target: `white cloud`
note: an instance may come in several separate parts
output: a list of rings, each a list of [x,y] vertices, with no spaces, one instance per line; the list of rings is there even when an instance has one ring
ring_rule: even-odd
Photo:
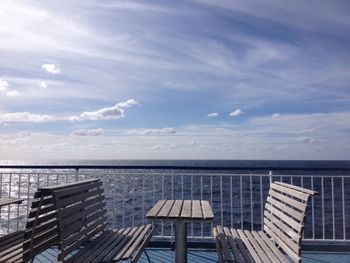
[[[47,73],[54,74],[60,74],[61,72],[61,70],[59,64],[43,64],[42,67]]]
[[[0,121],[5,122],[44,122],[51,121],[54,119],[53,117],[49,115],[45,115],[35,114],[28,112],[17,112],[13,113],[0,113]]]
[[[104,134],[104,132],[103,128],[100,128],[96,129],[84,129],[76,130],[71,133],[71,135],[82,136],[99,136]]]
[[[127,101],[121,102],[117,104],[116,103],[116,107],[124,108],[126,107],[130,107],[134,105],[136,105],[139,103],[134,99],[128,99]]]
[[[10,90],[6,92],[6,96],[9,97],[15,97],[20,95],[18,91],[16,90]]]
[[[174,128],[170,127],[165,127],[167,128],[157,129],[134,129],[129,131],[128,134],[133,135],[164,135],[175,134],[176,132],[176,130]]]
[[[80,120],[109,120],[123,118],[124,116],[124,110],[116,106],[112,106],[114,107],[104,108],[96,111],[86,112],[81,113],[79,117],[77,118]],[[74,116],[71,118],[73,119],[76,117]]]
[[[274,118],[277,118],[281,116],[279,113],[275,113],[271,116]]]
[[[229,116],[234,117],[238,116],[244,113],[242,110],[238,109],[235,110],[229,113]]]
[[[132,99],[129,99],[129,100],[122,102],[116,104],[115,106],[111,107],[103,108],[99,110],[95,111],[89,111],[81,113],[79,116],[72,116],[69,118],[71,121],[92,120],[106,120],[119,119],[124,117],[124,110],[123,108],[132,106],[138,104],[136,100]]]
[[[45,89],[47,88],[47,84],[43,81],[42,80],[39,84],[39,87]]]
[[[209,117],[215,117],[219,116],[219,113],[215,112],[211,112],[213,113],[210,113],[206,116]]]
[[[2,79],[0,79],[0,91],[7,91],[9,87],[9,83],[6,81]]]
[[[16,90],[10,90],[9,88],[10,86],[8,82],[2,79],[0,79],[0,92],[2,92],[8,97],[12,97],[19,96],[19,92]]]

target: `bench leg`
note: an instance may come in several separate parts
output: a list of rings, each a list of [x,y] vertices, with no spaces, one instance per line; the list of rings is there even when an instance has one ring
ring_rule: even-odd
[[[145,249],[144,248],[144,252],[146,256],[149,263],[151,263],[151,261],[149,256]]]

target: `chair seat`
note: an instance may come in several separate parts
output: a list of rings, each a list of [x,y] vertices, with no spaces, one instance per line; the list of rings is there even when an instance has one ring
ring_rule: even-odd
[[[153,229],[153,225],[150,224],[137,227],[120,229],[110,230],[105,231],[96,238],[90,241],[82,248],[65,262],[83,263],[88,262],[92,263],[111,262],[117,262],[123,260],[129,260],[132,262],[136,262],[142,251],[151,237]]]
[[[22,257],[23,249],[23,243],[24,231],[21,231],[21,230],[16,232],[0,237],[0,262],[12,263],[17,262],[21,262],[23,261]]]
[[[215,244],[217,249],[219,262],[229,262],[246,263],[244,262],[269,263],[290,262],[284,254],[278,249],[270,238],[262,231],[252,231],[236,229],[230,229],[227,227],[217,226],[213,228]]]

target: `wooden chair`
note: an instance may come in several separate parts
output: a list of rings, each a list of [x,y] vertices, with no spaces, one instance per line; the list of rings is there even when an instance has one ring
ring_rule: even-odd
[[[303,234],[306,210],[311,198],[316,192],[296,186],[280,182],[275,182],[271,184],[265,206],[263,231],[252,231],[236,229],[230,229],[227,227],[217,226],[213,228],[213,235],[218,254],[218,262],[236,262],[240,263],[247,262],[265,263],[269,262],[273,263],[282,262],[301,262],[301,243]]]
[[[0,262],[8,262],[10,259],[12,263],[22,259],[22,248],[24,232],[23,230],[19,230],[0,237]],[[16,204],[19,205],[24,201],[22,198],[8,197],[1,197],[0,200],[0,208],[4,206]]]
[[[0,263],[26,262],[33,261],[35,256],[52,247],[57,247],[59,252],[58,257],[58,262],[65,263],[72,262],[76,263],[83,262],[95,263],[106,262],[116,262],[124,260],[137,261],[151,237],[153,229],[152,225],[147,225],[131,228],[106,230],[106,205],[104,201],[104,194],[101,181],[96,179],[55,186],[39,188],[34,196],[27,222],[25,231],[21,231],[11,236],[6,236],[3,241],[0,237],[0,245],[6,249],[4,253],[0,250]]]

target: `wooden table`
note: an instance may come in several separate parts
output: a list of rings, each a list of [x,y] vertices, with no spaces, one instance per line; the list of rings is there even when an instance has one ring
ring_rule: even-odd
[[[147,214],[146,217],[150,220],[154,221],[158,220],[163,221],[171,221],[175,223],[175,263],[187,263],[187,222],[210,222],[214,219],[214,215],[211,207],[209,202],[204,200],[159,200],[154,206]]]
[[[24,200],[25,199],[9,197],[3,197],[5,198],[0,198],[0,207],[12,204],[21,204]]]

